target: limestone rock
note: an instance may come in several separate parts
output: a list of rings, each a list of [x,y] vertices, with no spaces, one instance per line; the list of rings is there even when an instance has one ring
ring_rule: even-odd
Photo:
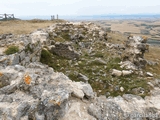
[[[127,69],[129,68],[134,70],[137,69],[144,68],[147,63],[147,62],[144,58],[144,54],[149,48],[149,46],[144,42],[142,41],[147,40],[142,37],[136,36],[131,36],[133,37],[129,37],[128,41],[127,41],[125,46],[125,50],[122,55],[121,54],[122,60],[121,67],[125,67]],[[130,64],[127,65],[126,62],[129,63],[129,62],[133,64],[132,65]]]
[[[66,58],[74,60],[75,59],[79,59],[80,54],[76,51],[75,51],[71,45],[69,44],[71,43],[61,43],[57,42],[54,46],[51,47],[51,52],[63,57],[67,57]]]
[[[153,77],[153,74],[149,72],[146,72],[146,75],[150,77]]]
[[[78,78],[84,82],[88,83],[89,78],[86,76],[80,73],[78,74]]]
[[[41,43],[46,45],[50,43],[49,42],[48,40],[49,34],[48,33],[42,30],[38,30],[36,31],[31,34],[31,38],[34,40],[39,40]]]
[[[134,72],[131,70],[127,71],[129,70],[122,70],[122,74],[123,76],[130,75]]]
[[[106,65],[106,61],[102,60],[104,59],[99,58],[95,58],[95,59],[87,62],[90,64],[95,64]]]
[[[120,91],[123,92],[124,90],[124,88],[122,87],[120,87]]]
[[[115,103],[110,101],[106,101],[108,100],[104,98],[99,97],[101,98],[97,98],[94,103],[92,103],[89,107],[88,112],[96,118],[96,119],[101,120],[114,120],[119,119],[117,120],[122,120],[126,119],[124,117],[124,113],[122,109]]]
[[[88,109],[87,109],[89,105],[90,104],[88,104],[77,99],[69,101],[68,105],[69,103],[69,108],[64,117],[61,119],[59,120],[95,120],[97,119],[92,116],[88,114]]]
[[[147,83],[154,88],[150,93],[151,95],[144,98],[135,95],[125,94],[123,96],[111,97],[106,98],[105,96],[96,97],[90,84],[82,82],[74,82],[62,73],[54,72],[54,70],[46,65],[39,63],[42,47],[45,45],[49,46],[50,51],[60,56],[68,58],[72,60],[79,59],[80,55],[77,49],[82,48],[87,50],[90,49],[88,53],[94,54],[95,50],[91,45],[97,40],[106,40],[106,33],[98,26],[92,23],[79,23],[68,22],[64,23],[56,23],[44,30],[40,29],[28,35],[22,35],[16,36],[9,34],[0,35],[0,119],[11,120],[62,120],[134,120],[136,119],[141,120],[145,119],[154,120],[160,120],[160,106],[159,102],[160,96],[159,80],[152,81],[152,83]],[[121,55],[123,60],[120,64],[122,68],[130,69],[128,70],[119,70],[113,69],[112,74],[114,76],[123,76],[132,74],[132,70],[137,70],[143,68],[147,63],[151,65],[157,63],[150,63],[143,58],[144,53],[149,49],[144,38],[134,36],[129,38],[125,46],[118,44],[104,43],[104,45],[115,50],[123,50],[125,51],[118,54]],[[9,45],[17,45],[19,48],[19,52],[11,55],[5,55],[4,51]],[[101,64],[105,69],[107,68],[106,63],[102,58],[98,58],[88,62],[88,63]],[[120,85],[116,85],[112,87],[115,91],[123,93],[126,90]],[[137,88],[133,88],[132,91],[137,93],[143,95],[144,89],[141,87]],[[70,42],[55,42],[57,37],[68,37],[62,40],[73,40]],[[84,81],[88,81],[88,77],[80,73],[78,77]],[[102,76],[103,74],[103,70],[96,74]],[[74,51],[73,44],[74,42],[77,48]],[[154,74],[147,73],[151,78]],[[148,115],[151,114],[151,116],[140,117],[143,115]],[[109,91],[105,95],[110,96]],[[70,65],[75,62],[71,60]],[[95,38],[90,39],[90,35]]]
[[[24,66],[29,64],[30,61],[31,63],[33,59],[35,62],[39,62],[40,58],[40,56],[42,48],[40,41],[35,38],[32,38],[28,35],[15,36],[11,35],[10,37],[6,37],[0,41],[0,44],[3,44],[3,43],[7,45],[3,46],[0,45],[1,46],[0,50],[2,50],[2,53],[0,53],[1,54],[0,59],[0,65],[3,66],[14,65],[19,64],[24,65]],[[5,55],[4,51],[9,48],[5,46],[13,46],[11,45],[17,46],[19,49],[20,50],[16,53],[9,55]]]
[[[122,71],[114,69],[113,69],[111,74],[114,76],[121,76],[122,75]]]
[[[58,119],[63,117],[68,109],[68,103],[69,99],[73,93],[77,98],[81,98],[82,100],[85,95],[88,99],[95,97],[92,89],[90,85],[82,82],[77,83],[72,81],[67,77],[61,73],[56,73],[51,69],[47,66],[40,63],[30,63],[27,68],[19,65],[9,66],[0,70],[1,74],[0,78],[0,82],[3,84],[0,89],[0,112],[0,119],[21,119],[25,117],[27,119],[52,119]]]

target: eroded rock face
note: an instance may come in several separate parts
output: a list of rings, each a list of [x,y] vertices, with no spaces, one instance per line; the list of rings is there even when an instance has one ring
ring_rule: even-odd
[[[9,119],[16,120],[24,118],[29,119],[34,119],[49,120],[58,119],[64,116],[66,111],[68,110],[68,102],[71,95],[82,99],[84,98],[84,96],[88,98],[89,99],[94,97],[94,94],[90,85],[80,82],[73,82],[67,77],[64,74],[60,73],[55,73],[52,68],[50,68],[47,66],[40,63],[30,63],[26,68],[20,65],[8,66],[7,67],[0,70],[1,76],[0,75],[1,82],[3,85],[0,89],[0,118],[3,119]]]
[[[29,64],[31,62],[38,62],[40,61],[40,57],[42,48],[42,45],[39,39],[33,38],[30,37],[30,35],[26,35],[16,36],[13,35],[9,37],[6,37],[0,41],[0,51],[1,49],[0,56],[0,65],[3,66],[14,65],[19,64],[25,66]],[[19,49],[20,50],[16,53],[9,55],[5,55],[5,50],[8,49],[9,46],[13,46],[13,45],[18,47]]]
[[[124,116],[122,115],[124,115],[123,111],[116,103],[108,101],[107,100],[104,96],[104,98],[100,97],[96,99],[94,103],[92,103],[89,107],[88,112],[96,118],[96,119],[101,120],[116,120],[116,119],[120,120],[124,120]]]
[[[49,35],[47,31],[46,33],[46,30],[40,30],[42,29],[36,31],[32,33],[30,34],[32,35],[30,35],[33,40],[39,41],[44,45],[49,45],[50,43],[48,37],[49,39]]]
[[[122,69],[123,68],[130,69],[135,69],[133,70],[137,69],[144,68],[147,62],[144,58],[144,55],[145,51],[149,49],[149,47],[146,43],[147,39],[146,41],[146,38],[141,37],[137,36],[132,36],[134,37],[129,37],[128,41],[126,42],[124,54],[123,52],[122,56],[122,60],[123,60],[121,64]]]
[[[138,120],[159,120],[160,118],[160,107],[158,101],[159,97],[160,97],[159,93],[160,89],[159,88],[155,88],[151,93],[151,96],[148,96],[144,99],[139,96],[134,95],[130,94],[124,94],[122,97],[120,96],[112,98],[106,98],[102,96],[95,99],[93,103],[91,103],[88,109],[89,114],[90,114],[95,117],[99,120]]]
[[[60,56],[70,59],[74,60],[75,59],[79,59],[80,55],[77,51],[75,51],[73,47],[72,47],[70,43],[58,43],[60,42],[57,43],[53,46],[51,48],[51,52]]]

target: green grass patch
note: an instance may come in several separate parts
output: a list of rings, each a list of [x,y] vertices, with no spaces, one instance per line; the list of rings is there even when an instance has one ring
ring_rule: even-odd
[[[62,38],[66,40],[64,41],[70,41],[70,36],[68,32],[62,32],[61,35]]]
[[[122,67],[121,69],[119,64],[121,60],[119,57],[114,57],[116,58],[110,58],[107,63],[107,67],[108,73],[111,69],[115,69],[122,70]]]
[[[98,53],[94,53],[96,54],[92,56],[97,57],[100,58],[98,57],[103,58],[104,57],[102,52],[96,52]]]
[[[10,46],[5,50],[5,54],[8,55],[13,54],[19,51],[19,47],[17,46]]]
[[[52,55],[48,50],[44,49],[42,49],[40,62],[41,62],[48,65],[52,62]]]

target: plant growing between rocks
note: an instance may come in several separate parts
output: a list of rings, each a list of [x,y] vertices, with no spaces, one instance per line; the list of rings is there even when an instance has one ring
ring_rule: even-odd
[[[19,51],[19,47],[17,46],[11,45],[13,46],[9,46],[5,51],[5,54],[8,55],[13,54]]]
[[[50,52],[46,49],[42,49],[40,62],[44,63],[45,64],[50,64],[52,61],[52,56]]]

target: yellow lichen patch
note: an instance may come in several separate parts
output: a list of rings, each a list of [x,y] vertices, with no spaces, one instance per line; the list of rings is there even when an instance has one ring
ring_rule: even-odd
[[[56,102],[58,103],[56,104],[60,106],[61,104],[61,102]]]
[[[0,72],[0,77],[4,75],[2,74],[4,73]]]
[[[27,73],[24,77],[24,81],[28,86],[31,82],[31,78]]]
[[[142,36],[142,38],[146,41],[148,38],[146,36]]]

